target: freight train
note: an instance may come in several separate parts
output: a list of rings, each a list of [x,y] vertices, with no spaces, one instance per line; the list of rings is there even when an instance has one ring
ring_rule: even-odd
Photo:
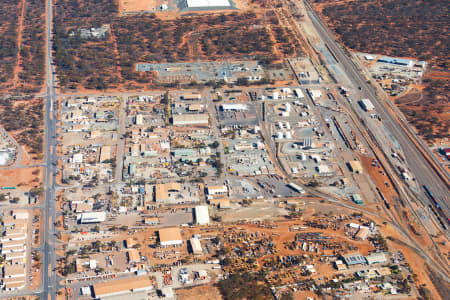
[[[446,222],[450,225],[450,218],[448,217],[447,217],[440,204],[426,185],[423,186],[423,187],[428,197],[431,199],[434,206],[429,206],[435,214],[442,227],[443,227],[445,231],[447,228],[444,222],[441,217],[443,217]]]

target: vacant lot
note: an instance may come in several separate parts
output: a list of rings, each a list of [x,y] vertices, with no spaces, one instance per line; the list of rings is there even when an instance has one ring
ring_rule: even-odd
[[[57,65],[59,83],[62,88],[108,90],[125,88],[136,89],[155,87],[154,73],[137,73],[134,66],[138,62],[185,62],[197,60],[213,60],[231,58],[246,59],[263,59],[268,63],[301,53],[301,45],[293,36],[290,31],[281,27],[277,15],[269,9],[265,16],[251,12],[239,12],[183,16],[169,20],[163,20],[154,15],[118,17],[118,5],[108,0],[88,1],[80,1],[58,0],[56,5],[55,32],[55,61]],[[112,27],[108,35],[99,39],[83,39],[77,33],[79,29],[98,27],[107,23]]]
[[[9,82],[10,85],[13,77],[15,65],[17,60],[17,32],[20,9],[20,0],[12,0],[10,1],[0,1],[0,87],[5,88]]]
[[[191,300],[206,300],[215,299],[219,300],[222,299],[220,293],[216,287],[212,284],[207,284],[209,285],[204,285],[190,288],[178,289],[176,292],[178,299]]]
[[[382,0],[348,1],[315,0],[315,7],[324,17],[329,25],[349,48],[363,52],[405,57],[410,57],[428,61],[430,65],[423,81],[423,91],[415,94],[404,96],[396,101],[422,136],[429,141],[434,141],[441,138],[448,137],[449,119],[449,76],[447,72],[450,65],[449,28],[449,7],[447,1],[437,0],[424,1],[406,0]]]
[[[43,144],[43,137],[44,133],[43,128],[44,123],[43,116],[44,104],[42,99],[30,99],[22,101],[17,101],[9,99],[4,99],[0,108],[0,125],[14,137],[19,144],[24,146],[34,159],[40,159],[42,154]]]
[[[31,93],[40,91],[42,87],[44,79],[44,69],[45,57],[44,46],[45,40],[44,36],[45,28],[45,1],[37,0],[13,0],[9,1],[1,1],[0,6],[0,88],[4,91],[23,93]]]
[[[45,1],[39,0],[27,0],[25,7],[22,30],[21,37],[21,42],[19,56],[19,61],[17,73],[18,82],[16,85],[16,90],[22,92],[39,92],[43,86],[45,74],[45,67],[44,69],[45,60]]]

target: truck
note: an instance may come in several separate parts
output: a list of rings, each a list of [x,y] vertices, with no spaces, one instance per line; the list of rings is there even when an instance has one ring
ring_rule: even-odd
[[[361,99],[359,102],[360,105],[366,112],[373,111],[375,108],[371,101],[368,99]]]

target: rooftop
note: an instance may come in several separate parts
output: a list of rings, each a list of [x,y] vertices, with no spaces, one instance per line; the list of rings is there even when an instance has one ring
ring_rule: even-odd
[[[159,233],[160,242],[177,241],[182,239],[181,233],[179,228],[174,227],[161,229],[160,228]]]
[[[128,278],[124,279],[114,280],[98,283],[93,285],[95,297],[99,297],[114,293],[127,292],[132,292],[137,289],[149,288],[151,287],[151,283],[150,279],[146,276],[140,276],[136,277]]]

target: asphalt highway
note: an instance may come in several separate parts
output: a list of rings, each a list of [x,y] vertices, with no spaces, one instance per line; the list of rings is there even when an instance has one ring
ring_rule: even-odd
[[[56,122],[55,107],[56,96],[55,87],[54,68],[51,55],[52,51],[52,43],[51,39],[52,33],[52,0],[47,0],[46,49],[47,53],[46,66],[46,73],[47,89],[45,119],[45,159],[44,186],[45,190],[44,199],[43,217],[44,221],[43,239],[42,266],[42,287],[40,299],[56,299],[57,286],[55,269],[56,267],[56,230],[55,226],[56,212],[56,204],[55,179],[57,158],[56,149]]]

